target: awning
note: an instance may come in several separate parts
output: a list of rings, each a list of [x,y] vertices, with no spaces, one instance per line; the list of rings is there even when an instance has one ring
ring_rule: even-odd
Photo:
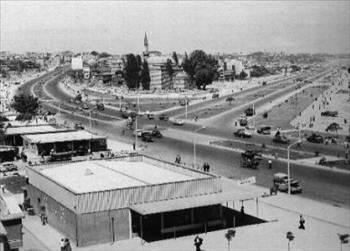
[[[129,208],[142,215],[154,214],[159,213],[175,211],[185,209],[207,206],[220,204],[225,203],[231,201],[236,201],[253,199],[261,196],[262,194],[253,190],[247,189],[247,187],[240,186],[232,183],[227,186],[223,182],[223,192],[219,193],[210,194],[185,198],[181,198],[148,203],[133,205]]]

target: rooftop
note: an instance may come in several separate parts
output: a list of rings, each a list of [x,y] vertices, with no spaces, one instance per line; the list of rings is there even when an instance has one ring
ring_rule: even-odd
[[[87,161],[71,163],[66,165],[57,166],[41,170],[40,173],[66,188],[78,194],[124,188],[157,184],[190,180],[195,179],[193,177],[153,165],[142,161],[133,162],[127,161],[118,161],[100,160],[98,161]]]
[[[82,140],[101,139],[105,139],[105,137],[92,134],[86,131],[82,130],[77,130],[79,131],[71,131],[52,133],[35,134],[31,134],[23,135],[22,138],[32,143],[43,143],[60,142],[71,141]]]
[[[32,125],[26,126],[12,127],[8,127],[5,132],[6,135],[16,135],[31,134],[46,133],[57,132],[68,131],[68,129],[66,128],[60,128],[53,125],[42,124],[40,125]]]
[[[0,191],[0,218],[3,222],[3,220],[8,220],[20,218],[24,218],[24,214],[23,213],[19,207],[18,203],[14,195],[9,192],[5,189],[4,191]]]

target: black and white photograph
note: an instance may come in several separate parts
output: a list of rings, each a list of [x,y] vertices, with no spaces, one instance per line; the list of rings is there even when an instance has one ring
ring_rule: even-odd
[[[231,0],[168,1],[144,0],[0,0],[0,251],[350,251],[350,0]]]

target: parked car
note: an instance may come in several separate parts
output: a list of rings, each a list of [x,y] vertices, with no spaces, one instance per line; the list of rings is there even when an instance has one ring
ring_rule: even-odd
[[[307,136],[307,141],[313,143],[323,143],[324,140],[322,136],[314,133],[312,134],[308,137]]]
[[[179,119],[175,119],[173,122],[174,125],[182,126],[184,123],[184,121]]]
[[[105,110],[105,107],[103,103],[97,103],[96,108],[97,106],[97,110],[101,111]]]
[[[288,175],[284,173],[275,173],[273,177],[273,182],[276,187],[277,185],[277,189],[282,192],[288,192]],[[302,191],[302,187],[297,179],[290,178],[290,181],[291,193],[301,193]]]
[[[185,106],[186,104],[189,105],[189,100],[187,99],[188,100],[184,99],[180,99],[179,102],[179,103],[181,106]]]
[[[337,117],[338,115],[338,111],[323,111],[325,112],[321,112],[321,116],[332,117]]]
[[[152,135],[150,132],[142,132],[141,137],[142,141],[149,142],[153,142]]]
[[[257,129],[257,133],[266,135],[270,135],[271,133],[271,126],[265,126],[261,127]]]
[[[282,135],[275,135],[273,139],[274,144],[275,143],[288,144],[290,141],[288,138]]]
[[[169,120],[169,116],[166,114],[162,114],[160,115],[159,116],[159,120],[168,121]]]
[[[247,126],[248,124],[248,120],[245,118],[241,118],[239,121],[240,126]]]
[[[18,171],[18,170],[17,166],[14,163],[10,162],[3,162],[0,166],[0,172],[5,172]]]
[[[153,129],[152,133],[151,133],[153,137],[158,138],[162,138],[163,136],[159,130],[157,129]]]
[[[89,109],[89,106],[85,103],[82,104],[82,109],[86,110]]]
[[[253,116],[255,111],[254,110],[252,107],[250,107],[246,109],[245,112],[246,116]]]
[[[233,133],[234,135],[234,136],[238,137],[247,138],[251,138],[252,136],[252,134],[246,130],[244,129],[239,129]]]
[[[155,118],[154,114],[150,113],[149,114],[148,112],[147,117],[149,120],[153,120]]]
[[[77,130],[81,129],[81,130],[85,129],[83,125],[80,123],[76,123],[74,127],[76,130]]]
[[[219,98],[219,94],[218,93],[214,93],[213,95],[212,93],[212,99],[218,99]]]

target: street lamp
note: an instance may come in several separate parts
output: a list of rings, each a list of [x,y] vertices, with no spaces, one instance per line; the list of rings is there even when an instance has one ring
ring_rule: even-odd
[[[193,138],[194,153],[194,162],[193,166],[196,167],[196,145],[195,138]],[[194,133],[196,133],[200,131],[201,130],[206,128],[207,127],[203,126],[199,128],[195,130],[194,129]]]
[[[287,163],[288,179],[288,193],[290,196],[291,192],[290,179],[290,148],[296,144],[300,144],[301,143],[301,139],[299,137],[298,141],[295,142],[291,144],[287,147]]]

